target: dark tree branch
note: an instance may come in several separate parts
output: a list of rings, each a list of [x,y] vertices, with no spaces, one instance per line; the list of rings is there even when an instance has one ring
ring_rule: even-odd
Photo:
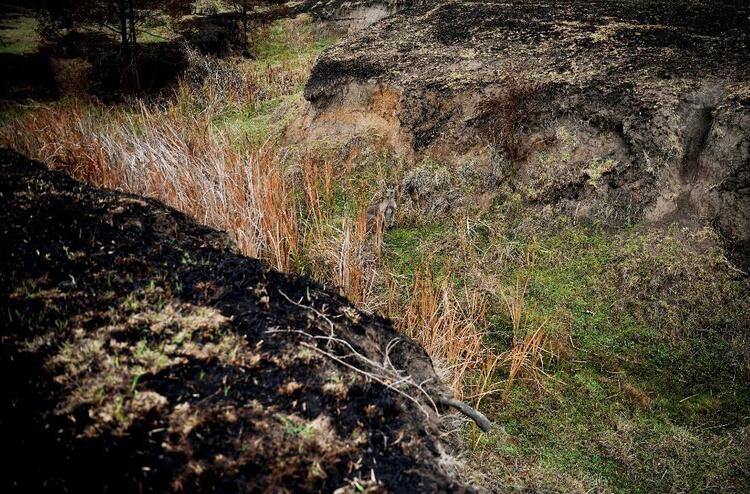
[[[465,403],[452,397],[446,396],[439,396],[437,402],[441,405],[454,408],[469,418],[473,420],[482,431],[486,433],[491,432],[492,424],[486,416],[477,410],[471,407]]]

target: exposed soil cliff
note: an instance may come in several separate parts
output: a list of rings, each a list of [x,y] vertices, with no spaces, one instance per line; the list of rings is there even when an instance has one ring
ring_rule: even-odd
[[[713,224],[724,238],[730,255],[746,264],[750,258],[750,21],[750,7],[739,2],[577,1],[446,2],[405,9],[347,38],[320,56],[304,93],[309,105],[302,127],[311,138],[330,138],[343,134],[373,133],[414,162],[426,157],[489,177],[484,183],[485,191],[507,184],[532,204],[551,204],[569,213],[618,225],[644,220],[654,223]]]
[[[0,186],[0,323],[0,368],[4,381],[0,395],[0,429],[8,456],[0,483],[4,492],[263,492],[339,491],[460,492],[465,489],[449,478],[441,465],[442,449],[436,437],[436,412],[417,384],[432,394],[444,392],[422,347],[396,333],[387,321],[364,314],[310,281],[267,270],[258,261],[232,253],[227,238],[154,201],[116,192],[94,189],[7,151],[0,156],[3,180]]]

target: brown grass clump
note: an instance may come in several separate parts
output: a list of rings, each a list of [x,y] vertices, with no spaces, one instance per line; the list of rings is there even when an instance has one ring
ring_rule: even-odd
[[[302,173],[302,186],[305,198],[305,205],[311,217],[311,223],[320,225],[326,222],[330,217],[333,210],[335,174],[332,162],[328,159],[320,160],[312,153],[308,152],[303,155],[300,159],[300,165]]]
[[[369,311],[375,311],[376,305],[374,291],[377,274],[374,268],[374,260],[373,255],[368,246],[368,236],[366,218],[366,214],[363,207],[360,207],[357,217],[353,220],[347,217],[343,219],[340,235],[335,236],[333,241],[335,266],[333,284],[341,289],[342,293],[359,306]]]
[[[397,322],[405,333],[421,343],[433,359],[447,367],[449,383],[458,397],[478,401],[485,395],[493,392],[493,377],[499,358],[485,342],[483,327],[486,323],[487,307],[486,299],[477,293],[465,289],[462,294],[454,288],[451,278],[446,276],[441,282],[437,282],[428,261],[417,267],[412,287],[406,295],[407,302],[399,311],[402,315]]]
[[[381,220],[368,225],[366,197],[348,197],[351,211],[336,211],[337,186],[342,172],[354,172],[349,161],[340,173],[333,160],[323,152],[282,148],[274,139],[261,144],[238,138],[220,123],[238,109],[250,111],[273,98],[294,93],[307,78],[314,55],[309,31],[284,23],[284,36],[292,46],[309,47],[296,59],[276,54],[263,61],[216,60],[186,48],[190,65],[172,100],[153,105],[138,101],[118,107],[74,100],[45,106],[26,113],[10,125],[0,129],[0,143],[85,182],[157,199],[202,223],[228,233],[241,253],[267,261],[272,266],[284,272],[302,272],[336,288],[360,308],[369,312],[380,311],[396,319],[398,328],[424,345],[433,358],[448,369],[448,380],[458,397],[478,403],[486,395],[496,391],[494,375],[503,358],[484,341],[488,306],[484,297],[469,289],[458,290],[450,277],[437,281],[428,262],[418,268],[413,284],[403,288],[396,276],[387,272],[381,258],[385,228]]]

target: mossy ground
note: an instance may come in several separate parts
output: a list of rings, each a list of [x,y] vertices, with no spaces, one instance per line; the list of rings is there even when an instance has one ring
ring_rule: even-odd
[[[745,324],[750,316],[747,280],[727,269],[717,244],[703,241],[711,232],[686,233],[675,226],[659,232],[640,226],[614,231],[590,224],[576,225],[562,215],[533,235],[516,228],[515,214],[533,217],[534,211],[499,201],[492,212],[475,220],[485,227],[476,230],[468,251],[461,249],[454,218],[417,226],[401,225],[385,233],[383,254],[389,268],[401,279],[412,280],[417,266],[429,259],[460,286],[495,286],[488,321],[488,342],[500,350],[509,348],[514,333],[500,293],[520,280],[529,280],[525,296],[525,317],[530,328],[544,323],[554,357],[548,359],[543,378],[507,384],[507,368],[495,374],[500,393],[482,400],[482,408],[500,427],[490,435],[478,435],[472,427],[466,434],[472,448],[470,466],[486,485],[515,489],[574,492],[743,492],[749,487],[750,391],[748,383]],[[650,286],[635,291],[633,283]]]
[[[638,230],[607,232],[594,226],[569,226],[531,240],[517,238],[522,262],[497,269],[497,283],[511,285],[518,275],[529,280],[526,302],[529,319],[542,320],[552,316],[547,328],[558,332],[556,357],[550,364],[540,390],[535,384],[516,383],[506,397],[485,402],[485,407],[506,432],[479,439],[474,452],[478,465],[486,465],[481,470],[516,485],[573,492],[595,490],[622,492],[741,492],[748,488],[748,432],[750,405],[746,363],[732,349],[732,335],[748,317],[747,283],[711,261],[716,251],[694,254],[688,242],[674,235]],[[670,309],[680,314],[683,327],[656,326],[637,307],[645,301],[636,294],[622,290],[621,278],[636,275],[622,272],[625,266],[656,264],[666,271],[679,271],[677,265],[692,255],[695,271],[712,265],[720,287],[674,281],[682,305]],[[702,327],[687,328],[693,310],[715,294],[701,291],[725,289],[738,294],[717,304]],[[511,330],[499,306],[493,333],[506,340]],[[726,311],[744,314],[727,325]],[[672,302],[666,293],[655,302],[666,307]],[[649,243],[648,251],[632,250],[633,244]],[[525,469],[511,466],[520,461]]]
[[[449,275],[457,286],[496,288],[489,291],[488,342],[502,352],[512,343],[513,331],[500,293],[520,279],[528,281],[524,311],[530,327],[544,323],[554,357],[549,359],[539,382],[518,380],[508,387],[506,368],[495,375],[500,393],[482,400],[482,408],[501,428],[485,437],[468,430],[467,439],[473,447],[470,464],[489,485],[569,492],[742,492],[749,487],[750,394],[747,361],[740,347],[746,342],[744,323],[750,316],[747,280],[728,269],[710,231],[691,233],[672,227],[659,232],[639,225],[616,231],[591,224],[574,224],[564,215],[547,220],[534,234],[527,233],[535,212],[511,195],[483,217],[469,218],[482,227],[474,229],[467,246],[460,247],[459,226],[452,216],[415,225],[407,221],[384,233],[383,262],[404,287],[412,283],[417,267],[429,261],[439,275]]]
[[[295,72],[310,66],[317,55],[323,50],[335,42],[335,38],[330,36],[323,37],[315,36],[309,18],[301,17],[292,21],[276,22],[256,33],[252,42],[252,48],[255,58],[244,63],[246,71],[260,75],[259,84],[263,84],[263,77],[270,79],[279,74],[289,73],[291,79]],[[263,95],[245,105],[233,108],[221,115],[217,122],[217,131],[230,133],[252,147],[257,147],[278,134],[294,115],[290,109],[296,108],[295,102],[301,100],[305,80],[300,80],[298,84],[284,87],[268,96]]]
[[[331,36],[318,37],[314,35],[312,25],[307,18],[292,23],[276,22],[255,41],[254,48],[258,63],[272,65],[282,62],[297,61],[303,62],[311,56],[313,57],[335,42],[335,38]]]

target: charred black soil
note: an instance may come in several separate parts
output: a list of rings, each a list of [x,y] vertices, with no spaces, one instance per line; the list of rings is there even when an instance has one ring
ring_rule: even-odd
[[[410,492],[460,492],[466,489],[451,479],[439,464],[442,449],[436,438],[436,416],[429,402],[416,388],[404,388],[414,402],[326,356],[322,352],[373,373],[353,352],[403,370],[433,393],[442,391],[425,350],[395,332],[387,321],[356,311],[343,299],[304,279],[288,277],[265,268],[259,261],[234,254],[224,234],[204,227],[156,202],[121,193],[91,188],[15,154],[2,151],[0,293],[3,332],[0,336],[0,369],[4,378],[0,408],[0,428],[8,456],[0,483],[4,492],[215,492],[368,490]]]

